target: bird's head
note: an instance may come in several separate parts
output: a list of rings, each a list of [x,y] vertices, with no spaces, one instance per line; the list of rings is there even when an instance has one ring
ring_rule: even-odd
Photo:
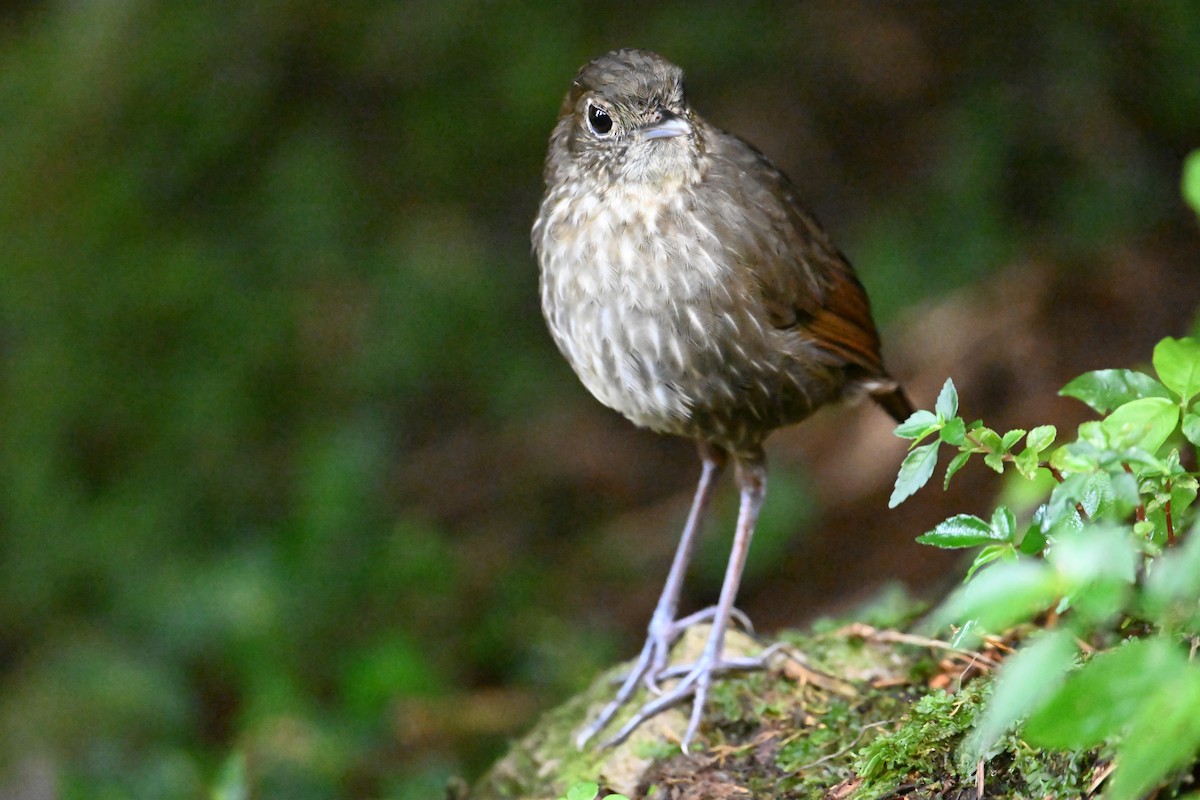
[[[552,139],[546,177],[550,183],[564,178],[563,170],[582,171],[588,179],[601,182],[601,189],[612,183],[637,184],[661,187],[697,180],[702,143],[697,119],[687,104],[682,70],[653,52],[642,50],[613,50],[582,67],[563,103]]]

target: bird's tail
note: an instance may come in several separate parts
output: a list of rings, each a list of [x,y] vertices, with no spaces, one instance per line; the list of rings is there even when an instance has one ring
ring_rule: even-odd
[[[900,384],[891,379],[879,381],[866,387],[871,398],[899,423],[903,422],[912,415],[915,409]]]

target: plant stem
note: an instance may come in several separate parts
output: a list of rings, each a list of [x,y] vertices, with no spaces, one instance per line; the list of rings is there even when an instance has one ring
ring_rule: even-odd
[[[1137,521],[1141,522],[1146,520],[1146,515],[1144,502],[1139,502],[1135,512],[1135,517]],[[1134,476],[1134,473],[1131,467],[1126,463],[1122,463],[1122,467],[1127,474]]]
[[[1164,503],[1164,508],[1167,538],[1167,546],[1173,545],[1175,540],[1171,504],[1171,481],[1168,477],[1165,482],[1166,495],[1166,499]]]

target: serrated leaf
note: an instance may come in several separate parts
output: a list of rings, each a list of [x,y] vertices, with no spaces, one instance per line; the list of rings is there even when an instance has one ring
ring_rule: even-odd
[[[916,542],[946,549],[953,549],[973,547],[994,542],[999,538],[989,523],[973,515],[960,514],[938,523],[935,528],[918,537]]]
[[[992,429],[985,426],[980,426],[975,432],[975,436],[983,447],[989,452],[1000,452],[1002,449],[1000,435]]]
[[[917,447],[910,451],[902,462],[889,502],[889,508],[894,508],[926,484],[933,473],[937,458],[938,442]]]
[[[972,455],[972,451],[963,451],[956,455],[951,461],[946,470],[943,487],[945,491],[948,487],[951,477],[959,471],[967,462]]]
[[[1138,486],[1138,482],[1134,475],[1126,472],[1121,472],[1110,475],[1110,486],[1112,498],[1115,502],[1126,505],[1123,511],[1132,511],[1142,500]]]
[[[1060,395],[1073,397],[1082,401],[1099,413],[1103,413],[1133,400],[1149,397],[1160,397],[1169,399],[1170,395],[1165,386],[1147,374],[1125,369],[1110,369],[1090,372],[1075,378],[1060,390]]]
[[[1011,543],[1015,542],[1016,526],[1015,518],[1012,512],[1005,506],[1000,506],[994,511],[990,526],[994,534],[994,538],[1006,542]]]
[[[1064,518],[1076,515],[1075,505],[1086,495],[1089,482],[1093,473],[1077,473],[1068,475],[1052,491],[1046,507],[1046,516],[1047,524],[1043,526],[1043,530],[1049,530],[1060,524]]]
[[[1194,445],[1200,447],[1200,414],[1190,412],[1184,415],[1182,426],[1183,433],[1186,439]]]
[[[996,679],[993,695],[981,720],[965,743],[971,761],[977,761],[1020,719],[1043,704],[1053,694],[1064,679],[1078,651],[1070,630],[1061,629],[1040,633],[1005,662]]]
[[[952,380],[948,378],[939,394],[936,402],[935,411],[941,419],[946,420],[956,417],[958,413],[958,397],[957,392]]]
[[[1200,714],[1200,669],[1191,664],[1172,679],[1163,680],[1149,696],[1145,697],[1131,726],[1117,749],[1115,759],[1117,766],[1104,795],[1111,800],[1134,800],[1145,796],[1155,786],[1194,759],[1200,747],[1200,726],[1195,723]]]
[[[1132,401],[1115,409],[1101,423],[1113,447],[1142,449],[1153,455],[1173,432],[1178,424],[1180,410],[1177,404],[1164,398],[1151,397]]]
[[[969,582],[978,570],[994,561],[1005,559],[1011,559],[1016,557],[1016,551],[1011,544],[990,544],[982,548],[968,569],[964,578],[963,583]]]
[[[984,455],[984,463],[996,472],[1002,474],[1004,469],[1003,464],[1003,458],[1001,454],[990,452]]]
[[[1159,378],[1166,387],[1178,395],[1185,407],[1200,391],[1200,343],[1191,338],[1175,339],[1167,336],[1155,346],[1153,354],[1153,363]]]
[[[1067,680],[1062,687],[1029,719],[1025,729],[1025,737],[1035,744],[1054,749],[1087,749],[1100,744],[1127,725],[1160,681],[1187,665],[1185,659],[1165,638],[1156,638],[1132,641],[1114,650],[1098,654]]]
[[[904,421],[895,428],[894,433],[898,438],[913,439],[920,439],[936,431],[939,425],[938,419],[932,412],[925,410],[917,410]]]
[[[1026,444],[1028,448],[1039,453],[1049,447],[1055,440],[1057,433],[1056,427],[1052,425],[1043,425],[1036,427],[1029,432],[1026,439]]]
[[[1027,447],[1014,458],[1014,465],[1021,475],[1030,480],[1036,478],[1040,463],[1039,452],[1031,448]]]
[[[1064,473],[1081,473],[1093,471],[1099,468],[1099,460],[1096,449],[1086,442],[1076,441],[1056,448],[1047,459],[1050,466]]]
[[[962,444],[965,438],[965,426],[961,418],[955,417],[948,420],[942,428],[939,434],[940,440],[954,446],[958,446]]]
[[[1007,431],[1001,438],[1000,449],[1006,453],[1020,438],[1026,434],[1025,429],[1015,429]]]

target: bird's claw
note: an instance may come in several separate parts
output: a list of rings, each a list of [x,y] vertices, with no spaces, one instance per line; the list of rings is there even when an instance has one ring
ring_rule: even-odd
[[[690,697],[694,698],[689,723],[680,745],[685,753],[698,727],[713,676],[731,672],[764,669],[768,657],[778,649],[774,645],[756,656],[729,658],[712,658],[706,653],[694,663],[671,665],[667,663],[670,647],[690,625],[714,618],[714,609],[706,609],[651,632],[632,668],[620,678],[621,685],[613,699],[602,710],[576,737],[576,745],[581,748],[611,722],[621,708],[634,694],[640,682],[655,696],[649,700],[611,737],[602,744],[605,748],[619,745],[643,722]],[[745,631],[752,631],[752,626],[744,613],[735,609],[731,615]],[[659,683],[665,680],[677,680],[677,684],[665,689]]]

